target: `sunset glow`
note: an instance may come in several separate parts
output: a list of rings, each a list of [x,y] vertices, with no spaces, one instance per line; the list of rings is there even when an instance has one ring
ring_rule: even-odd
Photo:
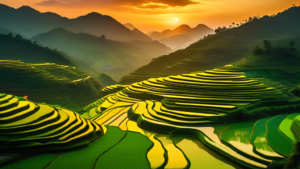
[[[161,31],[167,28],[174,28],[182,24],[187,24],[193,27],[201,23],[205,24],[213,28],[220,26],[228,26],[233,22],[239,22],[249,17],[258,15],[262,16],[267,15],[271,15],[288,8],[292,6],[293,4],[300,5],[299,0],[290,0],[286,1],[278,0],[268,0],[264,1],[256,0],[248,1],[246,5],[244,1],[236,0],[212,0],[208,1],[196,0],[178,0],[180,1],[166,0],[149,1],[141,0],[136,1],[130,0],[109,0],[105,1],[83,0],[27,0],[26,2],[19,0],[0,0],[0,3],[8,5],[17,8],[25,4],[34,8],[42,12],[55,12],[64,17],[73,18],[92,12],[92,11],[100,13],[104,15],[109,15],[118,20],[119,22],[124,23],[130,22],[144,32],[156,30]],[[177,25],[166,20],[176,14],[176,18],[180,18],[184,22]]]

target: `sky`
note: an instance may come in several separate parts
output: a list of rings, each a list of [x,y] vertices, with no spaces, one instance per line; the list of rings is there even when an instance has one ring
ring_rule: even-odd
[[[205,24],[214,29],[220,26],[228,26],[233,22],[238,23],[243,20],[247,19],[251,16],[260,16],[277,14],[277,13],[289,8],[294,4],[299,7],[300,3],[300,0],[25,0],[0,0],[0,3],[16,8],[26,5],[31,7],[41,12],[54,12],[64,17],[73,18],[93,12],[97,12],[104,15],[108,15],[114,18],[122,24],[130,23],[142,31],[146,33],[150,31],[162,31],[166,29],[173,29],[183,24],[187,24],[192,27],[195,27],[199,24]]]

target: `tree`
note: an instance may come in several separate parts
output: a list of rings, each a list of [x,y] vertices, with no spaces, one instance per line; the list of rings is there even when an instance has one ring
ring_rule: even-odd
[[[271,44],[268,40],[264,40],[264,47],[266,52],[269,53],[271,52]]]
[[[253,51],[253,54],[258,55],[263,54],[263,49],[261,47],[257,46],[256,46]]]
[[[106,37],[107,36],[103,35],[99,38],[104,39],[106,39]]]
[[[35,41],[32,43],[36,45],[37,43],[37,41]]]
[[[251,17],[249,17],[249,22],[253,20],[253,18]]]
[[[19,34],[17,34],[16,37],[18,39],[23,39],[21,35]]]
[[[9,38],[10,37],[14,36],[13,35],[12,32],[8,33]]]

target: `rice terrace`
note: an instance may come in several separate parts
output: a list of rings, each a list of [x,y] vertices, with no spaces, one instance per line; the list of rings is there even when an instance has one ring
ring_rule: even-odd
[[[300,169],[300,3],[296,0],[285,1],[273,0],[244,2],[236,0],[217,0],[213,1],[191,0],[121,0],[98,1],[88,0],[44,0],[12,1],[0,0],[0,169],[7,169],[190,169]]]

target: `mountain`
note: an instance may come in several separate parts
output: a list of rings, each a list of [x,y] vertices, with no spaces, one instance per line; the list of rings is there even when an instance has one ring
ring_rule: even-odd
[[[152,39],[141,36],[130,30],[110,16],[102,15],[98,13],[94,12],[88,14],[74,19],[69,19],[56,14],[50,12],[42,13],[28,6],[23,6],[17,9],[12,8],[6,5],[0,4],[0,28],[7,29],[14,32],[18,32],[23,35],[30,38],[38,34],[47,32],[51,30],[59,27],[77,33],[81,32],[90,34],[95,35],[100,37],[104,35],[109,39],[120,41],[130,41],[134,40],[149,41]]]
[[[0,60],[20,60],[24,62],[31,63],[44,63],[42,62],[54,63],[64,65],[75,66],[73,62],[69,60],[68,56],[60,52],[51,49],[47,47],[43,47],[35,43],[33,43],[29,40],[24,39],[20,37],[11,36],[2,34],[0,34]]]
[[[53,30],[46,33],[40,34],[30,39],[33,41],[36,41],[40,44],[53,48],[57,48],[57,50],[65,52],[72,57],[72,59],[79,67],[90,75],[96,77],[100,72],[106,74],[110,76],[114,79],[119,80],[123,76],[131,72],[137,68],[150,62],[154,58],[161,55],[170,53],[171,49],[160,43],[156,41],[144,42],[140,41],[124,42],[113,41],[101,36],[101,38],[87,34],[83,33],[74,33],[61,28],[58,28]]]
[[[295,37],[299,36],[300,20],[296,17],[300,15],[300,7],[293,7],[272,17],[268,16],[265,16],[260,19],[255,19],[249,22],[245,23],[238,27],[225,30],[213,35],[210,35],[192,44],[183,50],[179,50],[168,55],[165,55],[155,59],[147,65],[141,67],[130,74],[122,78],[120,84],[130,84],[134,82],[138,82],[149,78],[162,77],[173,75],[205,70],[210,69],[230,63],[235,62],[243,58],[255,48],[255,42],[261,42],[266,39],[272,39],[287,36]],[[198,25],[195,29],[200,30],[206,26]]]
[[[27,37],[31,37],[39,33],[46,32],[50,30],[58,27],[62,27],[68,30],[70,30],[76,32],[83,32],[84,30],[78,25],[72,21],[67,18],[62,17],[56,14],[48,12],[49,13],[41,13],[38,11],[28,6],[23,6],[17,9],[12,8],[5,5],[0,4],[0,27],[3,28],[7,29],[14,32],[18,32],[21,34],[25,35]]]
[[[108,86],[117,84],[118,83],[109,76],[103,73],[102,73],[97,77],[97,81],[98,79],[103,85]]]
[[[145,34],[141,31],[135,27],[131,24],[130,23],[126,23],[125,25],[124,23],[124,26],[136,34],[141,38],[142,38],[142,41],[152,41],[152,40],[149,36]]]
[[[85,29],[87,34],[88,33],[93,35],[100,36],[104,35],[109,39],[119,41],[126,41],[139,40],[143,41],[144,39],[137,34],[133,32],[117,21],[113,18],[112,17],[93,12],[88,14],[84,16],[81,16],[77,18],[72,20],[75,23],[79,25],[84,29]]]
[[[168,29],[161,32],[155,31],[151,33],[150,37],[155,40],[157,40],[173,49],[174,50],[182,49],[188,46],[194,42],[205,36],[209,34],[214,33],[214,30],[210,28],[203,24],[198,24],[195,28],[191,28],[190,26],[184,24],[172,30]],[[170,41],[175,40],[174,43]],[[167,39],[170,38],[169,40]]]
[[[168,38],[165,38],[160,40],[158,40],[162,43],[168,46],[172,49],[174,50],[175,49],[180,49],[180,45],[188,43],[192,41],[190,37],[186,35],[182,34],[178,34],[180,35],[175,35]]]
[[[205,36],[209,34],[214,33],[214,30],[203,24],[200,24],[195,27],[196,28],[191,28],[191,27],[185,24],[182,25],[172,30],[168,29],[161,32],[159,32],[155,31],[151,33],[150,37],[155,40],[159,40],[164,38],[168,38],[175,35],[185,35],[189,36],[192,40],[198,40],[204,36]]]
[[[141,38],[142,38],[142,41],[152,41],[152,39],[148,36],[144,34],[144,33],[139,30],[135,28],[135,29],[131,31],[134,32],[136,34]]]
[[[125,23],[127,24],[122,24],[130,30],[133,31],[135,29],[137,29],[130,23]]]

